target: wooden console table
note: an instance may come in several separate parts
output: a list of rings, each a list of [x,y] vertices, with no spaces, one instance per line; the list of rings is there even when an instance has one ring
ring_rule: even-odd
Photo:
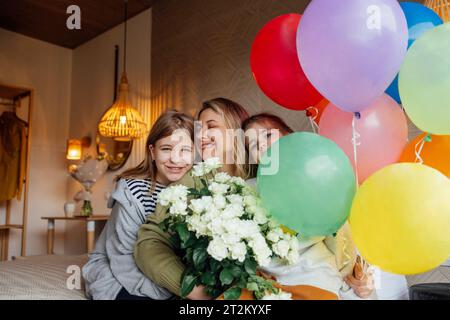
[[[47,254],[54,254],[54,246],[55,224],[55,220],[76,221],[82,221],[86,223],[86,236],[87,252],[90,253],[94,249],[95,241],[95,236],[96,222],[101,221],[107,221],[110,217],[106,215],[92,215],[94,216],[86,217],[79,216],[69,217],[60,216],[58,217],[42,217],[43,220],[48,220],[47,237]]]

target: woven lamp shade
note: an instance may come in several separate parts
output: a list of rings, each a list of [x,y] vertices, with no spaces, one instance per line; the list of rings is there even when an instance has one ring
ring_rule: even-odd
[[[426,0],[424,4],[428,7],[435,11],[442,19],[445,22],[443,23],[450,22],[450,4],[449,0]]]
[[[122,75],[119,87],[119,94],[117,99],[113,105],[107,110],[100,121],[98,126],[99,132],[102,136],[113,138],[118,141],[128,141],[140,138],[144,136],[147,130],[147,126],[140,114],[135,108],[133,108],[129,99],[129,86],[125,71]]]

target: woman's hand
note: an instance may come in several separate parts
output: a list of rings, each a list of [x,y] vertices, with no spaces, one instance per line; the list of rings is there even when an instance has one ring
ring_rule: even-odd
[[[212,297],[206,294],[205,291],[205,287],[202,285],[198,286],[196,286],[186,298],[190,300],[212,300]]]
[[[370,297],[374,289],[374,278],[373,276],[370,272],[369,274],[365,274],[362,278],[358,279],[353,275],[350,275],[345,278],[345,282],[351,287],[357,296],[363,299],[366,299]]]

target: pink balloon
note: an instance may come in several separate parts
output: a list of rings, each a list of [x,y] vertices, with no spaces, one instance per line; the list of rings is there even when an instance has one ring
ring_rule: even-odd
[[[407,121],[403,111],[397,102],[385,94],[360,113],[360,119],[355,119],[355,128],[360,137],[357,140],[357,171],[360,184],[376,171],[390,164],[396,163],[399,159],[407,143],[408,133]],[[337,143],[346,153],[355,169],[352,125],[354,114],[343,111],[330,103],[323,113],[319,127],[319,133]]]

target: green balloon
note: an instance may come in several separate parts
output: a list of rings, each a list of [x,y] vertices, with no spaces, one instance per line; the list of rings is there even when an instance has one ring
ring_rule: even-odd
[[[329,235],[335,233],[345,222],[350,212],[352,201],[356,191],[355,175],[349,160],[345,153],[332,141],[316,134],[304,132],[299,132],[284,137],[274,143],[262,158],[258,169],[257,184],[262,201],[269,210],[272,216],[280,223],[305,237]]]
[[[425,32],[413,45],[412,45],[407,54],[401,69],[399,77],[399,89],[402,102],[407,114],[415,125],[422,131],[438,135],[450,135],[450,22]]]

